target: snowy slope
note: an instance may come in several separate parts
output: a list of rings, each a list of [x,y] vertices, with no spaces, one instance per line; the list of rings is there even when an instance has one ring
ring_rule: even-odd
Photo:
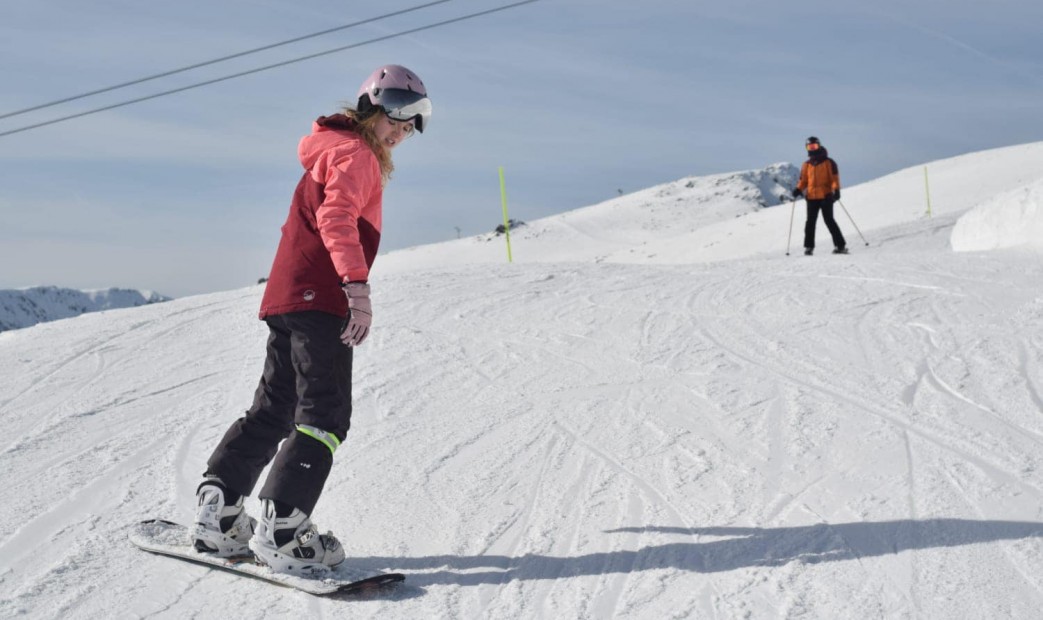
[[[777,164],[764,171],[715,175],[698,179],[684,179],[576,211],[537,220],[511,234],[514,263],[582,261],[652,264],[693,264],[743,258],[765,253],[774,255],[801,247],[804,201],[761,210],[760,203],[795,185],[795,168]],[[1043,143],[1032,143],[951,158],[927,164],[932,216],[937,221],[963,213],[1002,194],[1033,183],[1043,175]],[[841,205],[835,213],[851,248],[863,245],[860,233],[904,222],[915,222],[928,217],[924,166],[916,166],[893,173],[877,181],[843,189]],[[507,261],[503,236],[488,235],[395,251],[380,259],[379,273],[436,269],[479,262],[500,263]],[[828,239],[828,231],[821,225],[818,240]],[[764,182],[776,178],[780,180],[776,188]],[[792,239],[788,231],[793,216]]]
[[[119,308],[133,307],[170,300],[171,299],[151,291],[112,288],[108,289],[84,291],[50,286],[44,286],[21,289],[0,290],[0,331],[22,328],[43,322],[78,316],[84,313]]]
[[[760,212],[787,199],[799,176],[799,168],[780,162],[764,169],[681,179],[591,206],[534,221],[512,231],[512,260],[518,263],[576,261],[612,262],[633,262],[646,254],[649,247],[676,240],[684,241],[693,231]],[[379,269],[387,273],[473,264],[477,262],[506,262],[506,243],[503,235],[489,234],[464,239],[395,251],[382,258]]]
[[[314,516],[320,527],[336,530],[359,565],[407,572],[407,587],[363,600],[318,599],[137,552],[124,541],[129,523],[151,516],[190,520],[194,489],[206,458],[229,423],[248,406],[261,368],[265,328],[254,318],[260,286],[0,333],[0,473],[8,500],[0,504],[0,617],[127,618],[347,617],[367,618],[1034,618],[1043,606],[1043,315],[1043,262],[1036,251],[952,252],[954,225],[965,212],[1014,188],[1043,180],[1043,145],[1026,145],[931,163],[934,218],[922,217],[923,169],[910,169],[845,191],[845,201],[872,244],[865,248],[842,218],[854,252],[849,256],[784,256],[788,208],[773,207],[704,224],[731,234],[723,262],[698,249],[693,260],[669,255],[597,262],[603,251],[578,244],[575,258],[535,237],[518,244],[518,253],[562,252],[559,259],[502,264],[500,252],[454,267],[473,239],[381,257],[374,283],[375,331],[356,357],[355,422]],[[613,229],[607,216],[575,225],[573,235]],[[631,248],[646,240],[629,220]]]

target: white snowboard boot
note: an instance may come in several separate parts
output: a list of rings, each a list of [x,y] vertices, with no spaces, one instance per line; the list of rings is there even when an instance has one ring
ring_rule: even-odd
[[[213,554],[222,557],[249,556],[251,552],[248,543],[254,532],[256,521],[244,512],[242,496],[234,505],[226,505],[225,500],[226,488],[220,479],[215,477],[207,477],[197,490],[197,512],[196,516],[194,548],[200,552]]]
[[[269,566],[276,572],[305,575],[319,575],[346,559],[343,548],[335,536],[329,532],[320,535],[308,516],[296,508],[287,517],[277,517],[274,500],[266,499],[262,501],[262,515],[249,545],[258,561]]]

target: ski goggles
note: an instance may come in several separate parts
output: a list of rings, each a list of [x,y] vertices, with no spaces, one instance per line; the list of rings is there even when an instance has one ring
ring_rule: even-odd
[[[380,104],[389,118],[398,121],[413,121],[417,131],[422,133],[428,126],[432,111],[431,101],[425,95],[404,89],[389,89],[379,92]]]

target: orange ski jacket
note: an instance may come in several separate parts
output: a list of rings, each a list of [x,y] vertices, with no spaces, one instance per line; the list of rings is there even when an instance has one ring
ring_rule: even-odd
[[[802,164],[799,181],[796,188],[801,190],[809,200],[821,200],[829,198],[840,189],[840,182],[838,168],[836,162],[828,157],[817,160],[809,159]]]

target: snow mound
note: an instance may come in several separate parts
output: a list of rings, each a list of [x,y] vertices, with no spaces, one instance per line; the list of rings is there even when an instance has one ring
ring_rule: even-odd
[[[999,195],[970,210],[957,221],[951,236],[951,243],[954,251],[983,251],[1022,246],[1043,251],[1043,179]]]

